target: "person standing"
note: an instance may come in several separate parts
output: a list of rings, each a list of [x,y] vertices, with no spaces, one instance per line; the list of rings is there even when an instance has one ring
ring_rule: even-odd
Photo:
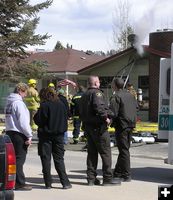
[[[23,98],[27,95],[27,91],[28,87],[25,83],[18,83],[15,88],[13,93],[10,94],[7,98],[5,109],[5,119],[6,133],[10,138],[14,146],[16,157],[16,180],[15,189],[18,190],[30,190],[33,188],[24,182],[26,181],[23,169],[23,166],[25,162],[27,153],[28,146],[31,145],[32,135],[32,131],[30,125],[30,117],[29,112],[24,102],[23,103]]]
[[[111,167],[112,163],[111,154],[110,140],[110,136],[107,129],[110,122],[110,115],[112,114],[109,109],[105,102],[103,92],[99,89],[100,83],[98,76],[90,76],[88,80],[89,87],[87,91],[83,95],[81,99],[80,106],[80,117],[83,123],[83,127],[87,134],[88,145],[87,148],[87,180],[89,186],[95,185],[99,185],[100,182],[97,178],[97,174],[98,154],[100,154],[102,160],[103,182],[103,186],[113,185],[117,185],[121,184],[120,179],[112,179],[112,171]]]
[[[55,90],[49,87],[41,91],[41,95],[40,93],[41,101],[40,107],[34,117],[35,122],[38,126],[38,136],[39,140],[38,147],[38,153],[41,159],[43,176],[46,188],[49,189],[52,187],[51,164],[51,154],[53,157],[54,165],[57,172],[59,176],[63,189],[70,189],[72,186],[67,176],[64,161],[64,132],[67,131],[67,111],[63,103],[59,99]]]
[[[48,84],[48,87],[50,87],[56,90],[55,84],[51,82],[51,83]]]
[[[116,165],[113,173],[114,177],[118,177],[127,182],[131,181],[130,157],[130,153],[129,151],[131,139],[131,136],[133,129],[136,125],[137,106],[137,102],[133,95],[125,89],[123,89],[124,83],[123,79],[117,78],[115,79],[114,79],[112,84],[113,84],[114,93],[110,100],[110,108],[111,110],[114,114],[112,126],[115,128],[116,132],[115,134],[117,145],[119,152]]]
[[[62,88],[57,91],[59,99],[63,102],[67,111],[68,116],[68,120],[71,116],[70,111],[69,104],[66,97],[64,95],[64,91]],[[64,144],[68,144],[68,132],[67,130],[64,134]],[[67,128],[68,130],[68,127]]]
[[[31,127],[33,131],[37,130],[37,127],[35,123],[34,124],[33,116],[34,116],[36,112],[39,107],[39,101],[40,101],[38,92],[36,88],[37,81],[34,79],[30,79],[28,82],[29,87],[27,93],[27,95],[24,100],[25,100],[25,102],[30,113],[30,121]]]
[[[137,101],[137,93],[135,89],[134,88],[133,84],[129,83],[127,83],[127,91],[131,93],[134,97]]]
[[[72,133],[73,137],[73,144],[77,144],[79,142],[79,138],[81,125],[81,121],[79,117],[79,111],[80,107],[79,109],[80,100],[84,92],[84,88],[82,86],[78,86],[78,90],[76,94],[72,97],[70,108],[70,112],[72,116],[73,120],[73,126],[74,128]]]

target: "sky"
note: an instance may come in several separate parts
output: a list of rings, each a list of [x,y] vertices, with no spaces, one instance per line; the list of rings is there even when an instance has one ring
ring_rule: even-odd
[[[118,0],[54,0],[52,5],[48,8],[41,11],[38,15],[40,17],[40,21],[36,31],[37,34],[43,34],[48,33],[51,37],[44,46],[40,46],[30,47],[31,50],[37,49],[53,50],[55,46],[57,41],[60,41],[65,47],[67,43],[72,45],[73,49],[82,50],[102,51],[107,52],[108,50],[115,49],[115,45],[113,41],[113,24],[116,23],[116,13],[115,15]],[[128,0],[130,6],[129,13],[129,19],[130,23],[134,29],[139,38],[139,43],[144,44],[148,44],[148,37],[150,32],[154,32],[159,29],[173,28],[173,5],[172,0]],[[42,2],[45,0],[30,0],[31,5]]]

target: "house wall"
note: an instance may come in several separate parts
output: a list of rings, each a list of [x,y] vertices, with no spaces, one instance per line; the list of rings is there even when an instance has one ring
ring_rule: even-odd
[[[170,57],[169,54],[171,54],[171,46],[173,42],[173,31],[171,30],[164,30],[166,31],[161,31],[150,33],[149,38],[149,47],[151,50],[152,51],[158,51],[160,55],[156,55],[152,53],[150,55],[150,64],[149,68],[150,68],[149,72],[150,76],[149,78],[150,84],[150,111],[149,115],[150,121],[157,122],[158,120],[158,105],[159,87],[159,83],[160,63],[160,57]]]
[[[0,103],[0,113],[3,114],[4,112],[5,105],[7,96],[12,92],[14,91],[15,84],[14,83],[10,83],[5,81],[0,81],[0,96],[1,94]]]
[[[91,75],[96,75],[100,77],[105,77],[105,76],[114,78],[113,77],[123,68],[127,65],[130,57],[135,56],[135,54],[130,54],[123,56],[122,56],[106,63],[98,65],[94,68],[92,68],[84,72],[84,74],[88,76]],[[142,58],[138,58],[135,63],[129,75],[129,82],[133,84],[135,89],[138,89],[138,82],[139,76],[148,76],[149,74],[149,66],[148,59],[146,58],[140,59]],[[145,110],[141,109],[139,113],[138,111],[138,116],[141,120],[146,121],[150,120],[149,119],[149,114],[148,110]],[[110,87],[106,88],[103,88],[103,91],[106,97],[108,103],[109,103],[109,99],[112,94],[112,91]],[[149,89],[148,87],[145,91],[144,95],[148,97],[149,93]],[[124,75],[128,75],[129,69],[128,67],[127,70],[124,74]],[[83,74],[81,73],[80,73],[79,77]],[[118,75],[122,75],[122,71],[121,73]]]

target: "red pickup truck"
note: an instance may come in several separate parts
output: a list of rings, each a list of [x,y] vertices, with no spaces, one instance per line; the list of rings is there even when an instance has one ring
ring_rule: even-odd
[[[1,136],[0,134],[0,200],[14,200],[14,192],[13,190],[15,186],[16,167],[16,160],[14,148],[12,143],[11,142],[10,138],[6,135],[2,134]]]

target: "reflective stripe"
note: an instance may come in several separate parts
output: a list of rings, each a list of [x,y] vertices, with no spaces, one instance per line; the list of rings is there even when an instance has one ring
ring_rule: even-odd
[[[74,106],[75,105],[72,101],[71,104],[72,105]]]
[[[32,101],[33,97],[26,97],[23,99],[27,102]]]
[[[82,97],[83,96],[74,96],[73,99],[78,99]]]
[[[27,106],[28,110],[35,110],[35,111],[40,107],[38,106]]]
[[[39,108],[39,104],[36,100],[35,97],[26,97],[24,100],[28,109],[31,110],[37,110]]]
[[[77,138],[74,137],[73,140],[75,141],[79,141],[79,137]]]
[[[79,116],[73,116],[74,119],[79,119]]]

